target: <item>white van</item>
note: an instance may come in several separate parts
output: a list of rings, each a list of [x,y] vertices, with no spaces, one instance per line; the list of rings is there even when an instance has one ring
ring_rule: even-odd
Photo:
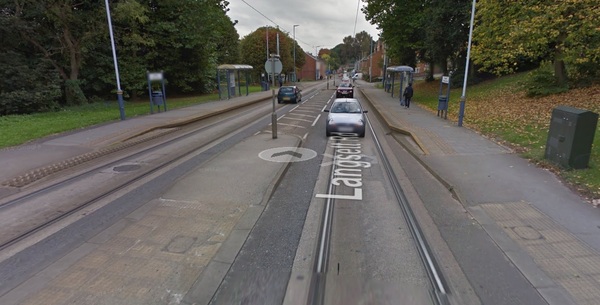
[[[355,73],[352,77],[353,80],[360,79],[364,78],[363,77],[363,73],[358,72],[360,73]]]

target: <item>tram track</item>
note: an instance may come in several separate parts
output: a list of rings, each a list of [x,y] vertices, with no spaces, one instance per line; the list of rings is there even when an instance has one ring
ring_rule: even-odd
[[[434,305],[449,305],[448,296],[449,292],[442,273],[414,214],[407,198],[380,141],[374,131],[370,121],[367,116],[366,120],[377,151],[380,158],[380,164],[391,185],[395,199],[401,210],[408,227],[426,274],[431,286],[430,296]],[[321,213],[320,228],[313,268],[313,276],[310,283],[308,300],[307,305],[324,305],[326,292],[326,279],[328,275],[330,249],[332,238],[335,198],[327,198]],[[332,162],[327,191],[330,195],[335,193],[335,186],[332,182],[336,168],[336,162]],[[333,159],[335,159],[338,151],[334,150]]]
[[[135,143],[130,145],[124,143],[124,148],[119,150],[112,150],[105,155],[86,162],[68,168],[68,172],[60,172],[67,177],[51,180],[53,176],[41,181],[19,193],[11,195],[0,202],[0,213],[43,198],[49,194],[58,192],[62,189],[73,188],[75,184],[85,179],[91,179],[97,173],[111,170],[119,165],[126,164],[132,160],[141,159],[160,150],[165,150],[174,146],[178,147],[169,157],[151,166],[135,170],[133,174],[129,173],[126,178],[106,187],[98,187],[98,190],[86,190],[88,194],[85,199],[67,205],[63,202],[57,202],[56,206],[48,208],[54,211],[45,211],[39,215],[28,215],[32,220],[20,220],[21,225],[18,230],[11,231],[0,236],[0,252],[63,220],[122,190],[132,184],[147,178],[183,160],[242,132],[239,126],[255,126],[253,133],[263,128],[269,117],[271,109],[270,104],[257,107],[251,105],[229,111],[207,119],[215,121],[207,124],[204,120],[183,126],[177,126],[178,130],[163,133],[158,136],[150,136],[150,139],[143,141],[132,139]],[[286,113],[291,107],[284,106],[278,109],[278,113]],[[203,133],[207,133],[206,140],[200,143],[197,139]],[[28,223],[32,225],[22,225]]]
[[[381,158],[381,161],[390,181],[395,195],[402,210],[416,244],[416,247],[422,260],[433,288],[434,300],[436,304],[443,305],[449,304],[447,296],[448,290],[443,278],[441,271],[423,233],[408,201],[387,156],[386,155],[378,138],[373,130],[371,124],[367,118],[368,125]]]

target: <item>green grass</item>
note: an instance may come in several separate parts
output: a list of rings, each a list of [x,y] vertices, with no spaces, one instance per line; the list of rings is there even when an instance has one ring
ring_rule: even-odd
[[[522,73],[496,79],[468,87],[465,108],[464,125],[478,131],[495,140],[513,148],[524,157],[539,165],[555,172],[573,187],[579,190],[582,194],[594,198],[600,198],[600,140],[600,131],[597,125],[588,168],[575,170],[561,168],[550,162],[544,157],[552,110],[559,105],[565,105],[600,113],[600,101],[597,93],[600,89],[598,85],[582,89],[575,89],[565,93],[539,98],[528,98],[521,86],[527,75]],[[439,80],[430,83],[422,82],[416,82],[413,100],[433,112],[437,112],[439,88]],[[452,88],[448,110],[448,120],[458,121],[459,103],[463,88]]]
[[[468,87],[466,92],[467,98],[467,104],[472,99],[476,100],[488,98],[493,98],[498,95],[502,94],[504,90],[512,89],[525,80],[527,74],[521,73],[495,79],[491,81],[487,81],[480,84]],[[432,109],[437,109],[438,104],[439,86],[440,88],[439,80],[436,80],[426,85],[425,90],[415,90],[413,99],[418,100],[420,104]],[[452,107],[452,101],[453,101],[457,104],[462,94],[462,87],[458,88],[451,88],[450,100],[451,102],[450,107]],[[443,93],[445,94],[447,88],[443,88]],[[422,85],[425,81],[418,81]],[[451,112],[452,108],[449,109]]]
[[[56,134],[88,127],[95,125],[120,120],[120,113],[117,100],[106,103],[97,103],[80,106],[65,108],[56,112],[39,113],[27,115],[12,115],[0,117],[0,129],[2,132],[0,135],[0,148],[15,146],[37,139]],[[206,102],[218,100],[219,98],[218,94],[209,94],[200,96],[172,98],[167,95],[167,110],[186,107]],[[134,102],[125,102],[125,114],[126,118],[130,118],[142,115],[146,115],[150,114],[150,100],[141,100]],[[260,86],[249,86],[249,92],[261,92]],[[158,108],[155,105],[154,112],[158,112]],[[246,88],[242,88],[243,95]]]

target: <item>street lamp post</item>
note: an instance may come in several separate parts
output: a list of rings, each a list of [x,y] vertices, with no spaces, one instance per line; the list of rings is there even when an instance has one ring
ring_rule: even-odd
[[[293,38],[294,42],[293,55],[293,67],[294,71],[293,78],[293,83],[295,84],[297,78],[296,73],[296,47],[295,49],[296,44],[295,33],[295,28],[300,25],[293,25]]]
[[[277,121],[275,92],[274,87],[275,89],[275,59],[279,59],[279,55],[277,54],[270,54],[271,67],[272,77],[272,103],[273,107],[272,116],[272,139],[277,139]]]
[[[369,82],[372,82],[372,70],[373,52],[373,41],[371,38],[370,51],[370,57],[369,74]]]
[[[315,80],[318,80],[318,53],[317,48],[321,47],[321,45],[317,46],[315,46]]]
[[[458,122],[458,126],[461,127],[463,122],[465,108],[466,100],[466,92],[467,80],[469,68],[470,55],[472,38],[475,10],[476,0],[473,0],[472,7],[469,36],[468,43],[468,48],[467,52],[466,65],[464,73],[464,77],[462,95],[460,99],[459,113]]]
[[[123,92],[121,88],[117,59],[113,33],[109,7],[108,0],[105,0],[105,3],[107,15],[109,30],[111,42],[113,58],[115,70],[117,86],[117,92],[118,102],[120,114],[120,119],[125,120],[124,104],[123,97]]]

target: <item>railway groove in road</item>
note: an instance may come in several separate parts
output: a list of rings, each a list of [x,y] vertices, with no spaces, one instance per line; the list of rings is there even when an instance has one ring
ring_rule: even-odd
[[[329,266],[332,238],[335,219],[334,215],[336,200],[345,204],[351,201],[363,201],[363,191],[362,170],[370,168],[371,164],[364,160],[360,140],[350,135],[331,136],[329,145],[333,150],[331,166],[327,183],[327,190],[326,194],[318,193],[314,197],[325,199],[321,214],[321,220],[315,259],[310,284],[307,303],[312,305],[327,304],[332,300],[328,297],[327,278],[329,272],[337,272],[338,277],[340,272],[340,265],[334,266]],[[380,164],[392,187],[395,199],[401,209],[418,253],[431,285],[432,289],[429,293],[433,304],[449,304],[447,296],[448,292],[443,276],[433,256],[409,205],[406,198],[375,132],[367,117],[367,123],[378,153]],[[340,186],[344,187],[345,191],[338,188]],[[348,188],[353,190],[348,194]],[[351,287],[348,291],[352,291]]]

